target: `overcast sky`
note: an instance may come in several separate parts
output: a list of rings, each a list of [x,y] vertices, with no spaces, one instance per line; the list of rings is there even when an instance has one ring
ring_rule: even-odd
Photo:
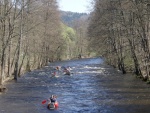
[[[69,11],[82,13],[83,12],[89,12],[89,8],[88,8],[90,5],[90,1],[92,0],[58,0],[59,5],[59,9],[63,10],[64,11]]]

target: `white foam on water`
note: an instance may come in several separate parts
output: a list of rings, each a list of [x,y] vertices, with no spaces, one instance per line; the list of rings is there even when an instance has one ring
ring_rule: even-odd
[[[90,71],[78,72],[76,73],[103,73],[103,70],[100,70],[96,71]]]

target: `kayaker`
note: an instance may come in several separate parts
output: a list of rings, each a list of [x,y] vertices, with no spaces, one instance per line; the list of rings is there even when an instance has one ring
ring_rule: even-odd
[[[61,66],[57,66],[56,69],[56,70],[60,71],[61,70]]]
[[[58,108],[59,104],[58,106],[58,103],[56,99],[56,96],[52,95],[51,96],[48,100],[49,100],[48,107],[49,109],[53,109]]]
[[[53,103],[57,102],[56,97],[57,96],[51,95],[50,100],[51,103]]]
[[[66,75],[70,75],[71,74],[70,69],[71,68],[65,68],[64,71],[65,76]]]
[[[56,71],[55,73],[54,71],[52,74],[52,77],[56,77],[57,75]]]

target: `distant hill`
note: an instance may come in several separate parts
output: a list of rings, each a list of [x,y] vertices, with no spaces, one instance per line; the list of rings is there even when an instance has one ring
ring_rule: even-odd
[[[61,11],[61,19],[63,23],[71,27],[72,27],[74,21],[75,21],[81,18],[88,17],[88,14],[86,13],[81,13],[66,11]]]

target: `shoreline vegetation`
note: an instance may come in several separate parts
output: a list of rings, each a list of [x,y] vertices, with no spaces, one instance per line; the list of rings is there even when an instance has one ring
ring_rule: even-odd
[[[47,64],[48,61],[54,61],[62,58],[61,53],[63,52],[62,47],[60,50],[59,48],[61,44],[63,46],[64,39],[61,38],[61,21],[59,16],[59,12],[56,0],[46,1],[48,0],[41,0],[43,1],[37,0],[20,0],[22,1],[16,0],[11,1],[7,0],[0,0],[0,7],[1,11],[0,14],[2,18],[1,19],[0,25],[1,29],[0,38],[0,63],[1,61],[0,70],[0,85],[4,85],[3,84],[7,79],[12,78],[17,81],[18,77],[19,77],[25,72],[30,71],[33,69],[40,68]]]
[[[139,0],[107,0],[103,1],[101,0],[93,1],[94,3],[94,9],[92,13],[91,12],[90,20],[88,28],[88,35],[90,38],[89,45],[93,51],[94,51],[98,54],[102,55],[106,60],[108,64],[113,66],[119,69],[124,74],[128,72],[126,71],[131,71],[138,77],[136,78],[141,78],[148,83],[149,83],[150,79],[150,29],[150,14],[149,16],[150,8],[150,3],[149,1]]]

